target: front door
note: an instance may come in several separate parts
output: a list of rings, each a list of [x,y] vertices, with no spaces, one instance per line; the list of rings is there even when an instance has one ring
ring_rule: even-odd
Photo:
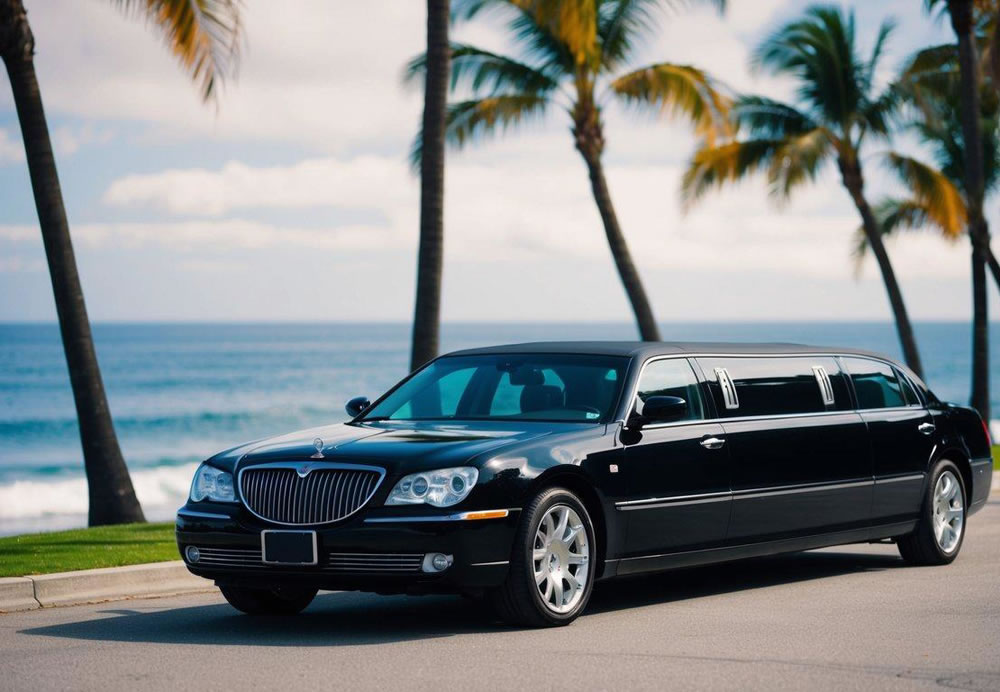
[[[637,397],[641,402],[654,395],[679,396],[688,403],[687,413],[682,419],[623,431],[622,440],[625,446],[622,465],[628,496],[616,509],[627,519],[626,556],[655,555],[715,546],[724,540],[729,519],[730,507],[728,454],[721,424],[705,421],[711,417],[703,387],[687,359],[671,358],[651,361],[645,365],[639,379]]]

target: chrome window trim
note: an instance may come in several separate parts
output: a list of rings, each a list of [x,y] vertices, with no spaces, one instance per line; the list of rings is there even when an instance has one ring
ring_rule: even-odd
[[[311,459],[303,459],[298,461],[272,462],[245,465],[238,469],[236,479],[236,491],[240,504],[254,516],[271,524],[282,526],[316,526],[333,524],[343,521],[364,509],[376,494],[386,476],[386,469],[377,466],[319,461]],[[378,472],[379,477],[368,497],[360,503],[357,509],[350,513],[331,521],[315,523],[294,523],[278,522],[256,513],[245,500],[242,491],[242,476],[245,471],[252,469],[290,468],[294,470],[303,465],[308,465],[311,472],[317,470],[357,470]]]
[[[775,353],[767,354],[711,353],[671,354],[652,356],[643,361],[632,386],[630,396],[626,399],[628,403],[622,416],[615,421],[621,424],[624,429],[628,429],[627,422],[630,414],[635,408],[639,383],[646,367],[656,361],[672,359],[692,359],[716,357],[725,358],[771,358],[778,357],[797,358],[820,357],[866,359],[896,368],[891,362],[868,356],[831,352],[811,352],[788,354]],[[927,405],[916,404],[899,407],[890,407],[870,409],[862,409],[854,407],[842,410],[805,413],[731,417],[726,418],[718,417],[645,425],[642,429],[647,430],[708,423],[717,424],[732,422],[839,415],[855,413],[868,413],[890,411],[903,411],[917,409],[927,411]],[[850,378],[850,372],[841,366],[842,374]]]

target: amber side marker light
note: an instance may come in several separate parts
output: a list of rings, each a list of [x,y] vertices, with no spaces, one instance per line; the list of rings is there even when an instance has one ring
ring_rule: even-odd
[[[501,518],[507,517],[510,512],[505,509],[503,510],[475,511],[466,513],[463,518],[467,520],[477,520]]]

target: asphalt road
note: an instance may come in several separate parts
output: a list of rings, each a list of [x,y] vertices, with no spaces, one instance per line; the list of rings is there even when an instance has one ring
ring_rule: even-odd
[[[854,546],[683,571],[599,585],[587,613],[569,627],[553,630],[517,630],[498,625],[476,603],[456,597],[386,597],[348,593],[324,594],[299,617],[254,619],[238,615],[216,594],[131,601],[0,616],[0,690],[271,689],[533,689],[574,690],[597,689],[927,689],[937,687],[1000,691],[1000,497],[995,495],[987,507],[972,518],[961,556],[952,566],[939,568],[904,567],[892,545]]]

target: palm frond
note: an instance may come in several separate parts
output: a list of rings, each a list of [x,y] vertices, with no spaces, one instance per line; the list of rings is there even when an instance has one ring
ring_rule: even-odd
[[[792,106],[769,98],[758,96],[740,96],[731,109],[732,119],[738,130],[745,131],[753,138],[761,137],[766,138],[779,139],[789,135],[800,134],[814,129],[817,125],[810,117]]]
[[[871,89],[874,84],[875,74],[879,62],[884,51],[886,42],[895,29],[898,24],[892,19],[887,19],[881,23],[877,37],[870,56],[865,68],[865,74],[867,82],[867,89]]]
[[[243,38],[242,11],[242,0],[112,0],[113,4],[127,15],[142,18],[162,33],[168,48],[194,80],[200,84],[203,98],[206,102],[215,96],[217,83],[236,75]]]
[[[874,206],[873,213],[882,236],[890,236],[899,231],[935,229],[948,241],[955,242],[959,236],[947,233],[934,221],[932,209],[924,202],[917,199],[886,198]],[[855,275],[859,275],[863,261],[870,247],[864,228],[860,226],[855,233],[855,242],[852,254],[855,265]]]
[[[675,116],[684,116],[693,123],[696,133],[712,144],[716,136],[727,136],[733,134],[728,115],[731,104],[730,99],[721,93],[720,89],[706,73],[692,66],[661,63],[639,69],[621,76],[609,83],[610,89],[629,104],[642,107],[655,106]]]
[[[775,152],[768,171],[768,179],[771,195],[780,200],[787,200],[794,188],[804,182],[814,181],[819,169],[827,160],[832,148],[833,140],[831,133],[825,128],[819,127],[804,133],[784,138],[780,146]]]
[[[799,98],[810,106],[810,110],[821,115],[828,123],[846,123],[863,102],[868,84],[865,67],[858,58],[855,45],[855,22],[853,12],[844,16],[838,8],[830,6],[814,6],[805,11],[805,17],[783,25],[766,39],[753,54],[752,63],[756,69],[766,68],[795,76],[799,82],[797,93]]]
[[[504,130],[517,125],[530,118],[543,115],[550,102],[546,95],[534,94],[500,94],[478,99],[459,102],[449,105],[446,117],[445,137],[448,143],[460,149],[467,141],[493,134],[499,129]],[[416,137],[411,148],[410,157],[411,166],[418,169],[422,155],[423,136],[422,130]]]
[[[940,171],[911,157],[894,152],[888,152],[885,157],[886,163],[913,192],[914,199],[924,207],[927,218],[937,226],[945,236],[959,236],[965,231],[967,220],[967,208],[964,198],[955,184]]]
[[[735,182],[747,177],[756,171],[767,170],[784,141],[780,139],[753,139],[745,141],[734,141],[715,146],[704,146],[696,151],[682,177],[680,194],[684,209],[688,209],[712,188],[720,188],[727,182]]]
[[[506,56],[483,50],[471,45],[451,43],[451,86],[453,90],[466,81],[475,92],[525,92],[538,93],[552,90],[558,87],[558,82],[540,69]],[[421,54],[410,61],[405,67],[404,80],[408,82],[423,78],[426,70],[426,54]]]
[[[624,63],[631,57],[637,44],[657,28],[659,9],[678,10],[693,4],[692,0],[597,0],[598,8],[598,24],[597,31],[601,46],[601,60],[605,68],[611,70]],[[704,4],[712,5],[719,13],[724,12],[726,4],[725,0],[700,0]]]

